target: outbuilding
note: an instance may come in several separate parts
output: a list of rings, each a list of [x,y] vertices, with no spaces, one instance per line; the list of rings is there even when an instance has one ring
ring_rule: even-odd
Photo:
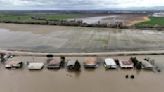
[[[31,62],[33,63],[29,63],[28,68],[30,70],[40,70],[44,67],[44,63],[38,62]]]
[[[49,69],[59,69],[60,67],[61,62],[60,57],[56,57],[52,59],[48,62],[47,67]]]
[[[149,70],[153,70],[154,66],[149,62],[144,60],[145,61],[142,61],[143,70],[144,69]]]
[[[104,62],[104,67],[107,69],[116,69],[117,67],[117,65],[115,61],[113,60],[115,59],[110,58],[106,58]]]
[[[97,66],[97,58],[95,57],[87,57],[86,59],[85,57],[84,66],[86,68],[96,68]]]
[[[119,61],[120,67],[122,68],[126,68],[124,69],[130,68],[130,69],[134,67],[133,61],[132,63],[129,59],[129,61],[123,60],[124,61]]]
[[[71,60],[67,62],[67,66],[66,64],[68,70],[74,70],[74,66],[76,61],[75,60]]]
[[[23,64],[23,62],[21,61],[10,61],[10,60],[6,62],[5,67],[5,68],[9,69],[14,68],[22,68]]]

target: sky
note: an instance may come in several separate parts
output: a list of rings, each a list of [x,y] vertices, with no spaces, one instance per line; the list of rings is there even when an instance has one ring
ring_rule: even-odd
[[[141,8],[139,9],[146,8],[151,8],[160,7],[164,7],[164,0],[0,0],[0,10],[78,10],[80,9],[85,10],[106,9],[122,9]]]

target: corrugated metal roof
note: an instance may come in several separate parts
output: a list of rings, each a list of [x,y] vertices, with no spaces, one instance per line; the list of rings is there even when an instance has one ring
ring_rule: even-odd
[[[109,58],[105,59],[105,61],[106,65],[110,65],[115,66],[116,64],[114,60],[115,59]]]
[[[97,58],[95,57],[87,57],[84,62],[85,65],[96,65],[97,61]]]
[[[145,67],[150,67],[148,68],[152,67],[153,69],[154,66],[148,62],[146,61],[142,61],[142,63],[144,66]]]
[[[67,66],[74,65],[76,61],[68,61],[67,64]]]
[[[119,61],[120,65],[120,67],[131,68],[133,67],[133,63],[130,61]]]
[[[34,62],[36,63],[29,63],[28,68],[31,69],[41,69],[44,65],[44,63],[42,63],[36,62],[38,63]]]

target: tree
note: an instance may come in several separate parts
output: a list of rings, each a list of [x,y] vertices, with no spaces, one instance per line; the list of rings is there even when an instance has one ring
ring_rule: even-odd
[[[143,69],[142,68],[142,62],[138,62],[136,65],[136,69],[139,70]]]
[[[63,67],[65,66],[65,58],[66,57],[62,56],[59,58],[61,59],[60,66]]]
[[[119,65],[119,60],[117,59],[115,59],[116,64],[119,66],[120,64]]]
[[[81,67],[81,66],[78,60],[76,60],[74,67],[75,72],[76,71],[79,71]]]
[[[132,57],[129,59],[133,62],[134,66],[135,68],[138,62],[139,62],[136,57]]]
[[[51,58],[55,57],[51,54],[46,55],[47,58]]]
[[[4,62],[6,60],[4,58],[5,54],[4,53],[0,53],[1,58],[1,62]]]

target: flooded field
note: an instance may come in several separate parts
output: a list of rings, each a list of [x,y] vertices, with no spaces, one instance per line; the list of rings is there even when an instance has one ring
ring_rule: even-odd
[[[148,15],[144,14],[111,14],[107,15],[91,16],[86,17],[88,16],[80,18],[66,19],[68,20],[72,20],[81,21],[81,19],[84,23],[91,24],[115,24],[115,22],[121,22],[124,24],[122,25],[129,26],[134,25],[134,24],[142,22],[147,21],[149,20]]]
[[[99,52],[120,51],[135,51],[156,50],[164,50],[164,31],[146,30],[122,29],[99,28],[89,28],[73,27],[53,26],[39,25],[9,24],[0,24],[0,48],[2,49],[17,50],[24,50],[38,52]]]
[[[99,62],[101,62],[97,69],[93,70],[87,70],[82,67],[82,68],[81,72],[77,73],[73,72],[69,72],[65,69],[64,68],[59,70],[47,70],[45,67],[43,70],[39,71],[29,71],[25,65],[24,69],[16,70],[8,70],[3,67],[5,66],[1,64],[0,73],[0,85],[1,89],[0,90],[3,92],[40,92],[71,92],[110,92],[108,91],[115,92],[163,92],[164,88],[163,89],[164,81],[164,74],[163,72],[164,66],[163,59],[164,61],[164,56],[160,55],[156,56],[135,56],[140,60],[142,60],[146,57],[150,57],[153,59],[155,59],[155,63],[163,70],[159,73],[150,71],[143,71],[145,70],[140,71],[140,72],[133,69],[127,70],[129,69],[121,70],[123,69],[112,70],[108,70],[106,71],[103,66],[102,62],[105,57],[97,57],[99,58]],[[30,61],[41,62],[45,62],[46,58],[42,57],[18,57],[17,59],[24,61]],[[121,60],[127,60],[131,57],[129,56],[116,56],[111,58],[117,58]],[[81,63],[83,62],[84,58],[80,57],[67,57],[66,60],[74,59],[78,59]],[[135,77],[134,79],[127,79],[126,80],[125,75],[129,75],[133,74]]]

